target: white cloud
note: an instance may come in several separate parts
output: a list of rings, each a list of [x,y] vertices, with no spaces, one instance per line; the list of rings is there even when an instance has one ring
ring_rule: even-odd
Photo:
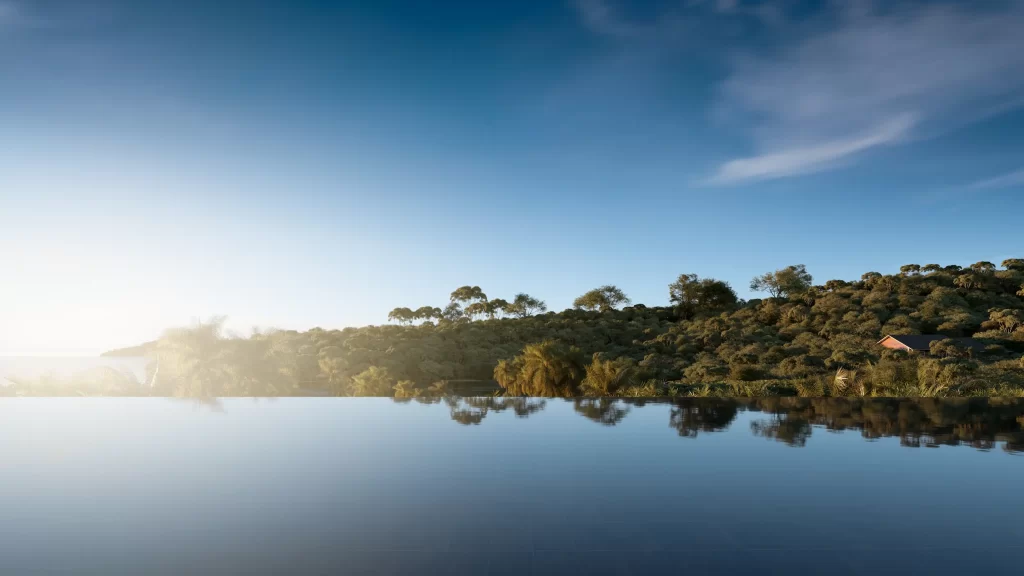
[[[793,148],[752,157],[732,160],[722,165],[714,176],[707,181],[708,184],[732,184],[746,181],[778,178],[823,170],[831,167],[845,158],[874,147],[892,143],[905,136],[915,123],[912,115],[907,114],[888,121],[866,134],[853,138],[820,143],[810,147]]]
[[[970,190],[982,190],[1006,188],[1024,186],[1024,168],[1010,173],[976,182],[966,186]]]
[[[867,9],[846,12],[837,26],[801,38],[795,25],[792,32],[800,40],[768,55],[739,55],[733,60],[729,76],[721,86],[720,114],[747,131],[756,152],[752,157],[731,160],[722,164],[710,181],[720,183],[783,177],[826,169],[861,152],[905,138],[934,135],[958,123],[969,122],[994,108],[1020,105],[1024,89],[1024,53],[1020,38],[1024,15],[1021,2],[999,12],[980,12],[935,5],[882,15]]]

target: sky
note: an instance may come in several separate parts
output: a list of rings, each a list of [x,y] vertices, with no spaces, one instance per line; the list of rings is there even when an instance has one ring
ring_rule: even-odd
[[[859,278],[865,271],[896,272],[901,264],[996,262],[1024,254],[1024,1],[985,2],[660,0],[451,1],[149,0],[0,0],[0,354],[86,355],[154,339],[165,329],[224,314],[231,330],[334,328],[384,323],[393,307],[443,306],[453,288],[478,284],[492,299],[527,292],[560,311],[588,289],[614,283],[638,303],[666,305],[669,285],[682,272],[726,280],[746,299],[751,276],[793,264],[805,264],[817,281]]]

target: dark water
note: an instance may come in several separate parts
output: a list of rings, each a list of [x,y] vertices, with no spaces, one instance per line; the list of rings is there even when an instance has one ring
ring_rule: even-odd
[[[0,481],[0,573],[150,574],[1024,574],[1024,456],[1024,404],[1019,402],[899,400],[857,402],[780,399],[761,401],[694,400],[676,403],[473,399],[426,404],[378,399],[238,399],[199,404],[157,399],[8,399],[0,401],[0,436],[4,441]]]

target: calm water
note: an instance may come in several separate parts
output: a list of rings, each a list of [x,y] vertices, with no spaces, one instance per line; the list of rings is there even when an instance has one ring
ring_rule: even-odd
[[[1024,404],[1013,402],[876,401],[870,402],[771,400],[759,403],[715,400],[640,405],[609,401],[465,400],[426,404],[378,399],[233,399],[202,404],[148,399],[0,399],[0,431],[4,448],[0,481],[0,573],[163,574],[805,574],[1024,574],[1024,434]]]

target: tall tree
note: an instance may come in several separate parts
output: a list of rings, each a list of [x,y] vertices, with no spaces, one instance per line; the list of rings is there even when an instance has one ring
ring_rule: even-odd
[[[676,305],[676,311],[682,319],[689,319],[699,312],[716,312],[731,308],[738,302],[737,296],[727,282],[716,280],[712,278],[701,279],[695,274],[681,274],[675,282],[669,285],[670,301]]]
[[[506,312],[509,306],[509,303],[503,299],[497,298],[486,302],[486,313],[490,319],[494,319],[497,314]]]
[[[700,297],[701,287],[699,281],[699,277],[695,274],[680,274],[676,281],[669,285],[670,302],[683,309],[690,310],[695,308]]]
[[[440,319],[446,322],[455,322],[461,319],[465,318],[465,314],[461,306],[457,302],[452,302],[445,307],[441,312]]]
[[[458,288],[450,294],[450,302],[457,302],[464,305],[468,302],[473,302],[478,301],[483,302],[487,302],[487,296],[483,292],[479,286],[467,286],[469,285]]]
[[[505,311],[510,314],[518,318],[525,318],[539,312],[543,312],[547,310],[545,302],[524,293],[518,293],[514,298],[513,302],[506,307]]]
[[[464,310],[466,315],[470,317],[471,319],[488,313],[490,308],[489,306],[489,302],[474,302],[466,306]]]
[[[811,286],[812,277],[806,270],[805,265],[801,264],[786,267],[754,278],[750,285],[751,290],[762,292],[768,292],[773,298],[786,297],[806,291]]]
[[[978,273],[987,274],[995,271],[996,267],[993,263],[986,261],[981,261],[971,265],[970,269]]]
[[[1011,259],[1007,259],[1002,262],[1002,267],[1008,270],[1014,270],[1024,272],[1024,259],[1015,258]]]
[[[405,307],[394,308],[389,314],[387,319],[390,321],[395,321],[401,324],[408,324],[416,319],[416,313],[409,308]]]
[[[591,290],[574,300],[573,304],[575,308],[580,308],[593,311],[597,310],[602,312],[606,312],[614,309],[621,304],[629,304],[630,300],[620,289],[612,285],[607,285]]]
[[[441,308],[426,306],[424,306],[417,309],[414,313],[414,319],[423,320],[440,319],[442,312]]]

